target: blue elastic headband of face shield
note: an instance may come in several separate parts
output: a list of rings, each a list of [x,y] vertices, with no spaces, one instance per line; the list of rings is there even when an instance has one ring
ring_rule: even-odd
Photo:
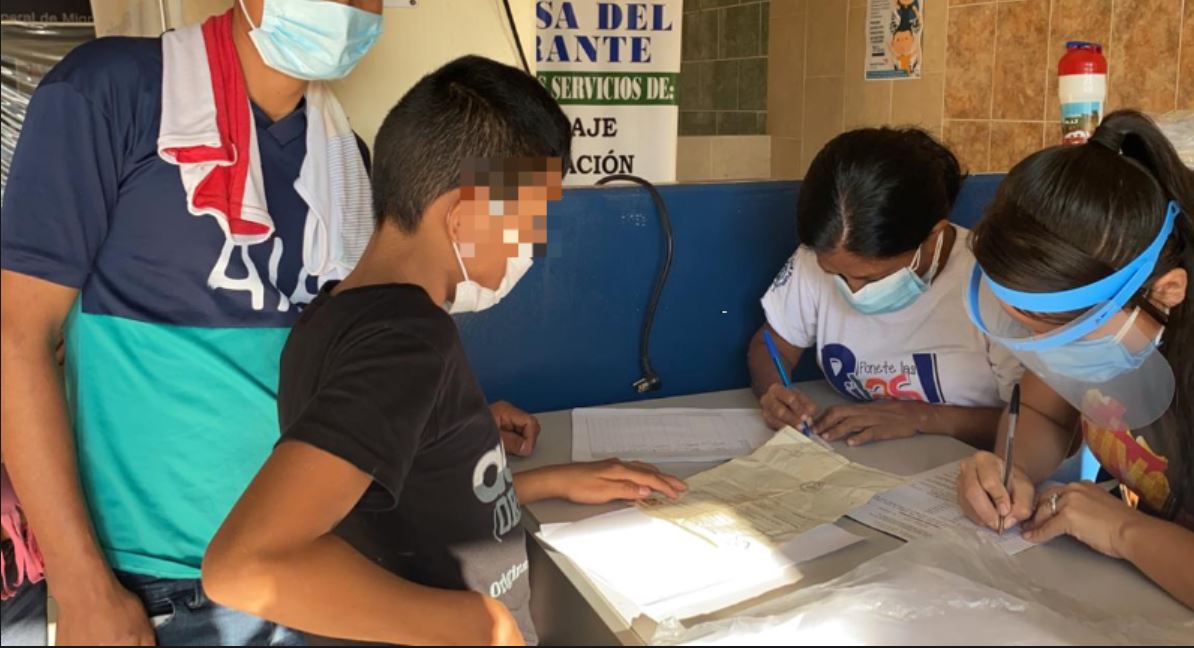
[[[1172,232],[1177,218],[1181,211],[1176,201],[1170,201],[1164,222],[1157,236],[1143,252],[1119,270],[1096,282],[1069,290],[1047,293],[1017,291],[998,284],[985,274],[977,263],[972,274],[968,296],[968,313],[973,323],[983,332],[1011,350],[1031,351],[1057,347],[1082,338],[1104,325],[1111,316],[1123,309],[1144,284],[1155,267],[1165,243]],[[1047,334],[1020,339],[1002,338],[991,333],[983,321],[979,309],[979,288],[984,278],[994,297],[1019,311],[1046,313],[1066,312],[1091,308],[1103,304],[1098,310],[1084,315],[1069,324]]]

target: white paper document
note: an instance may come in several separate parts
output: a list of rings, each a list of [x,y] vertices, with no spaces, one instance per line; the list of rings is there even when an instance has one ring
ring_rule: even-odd
[[[822,525],[794,538],[777,549],[755,546],[742,549],[721,549],[671,523],[653,518],[633,507],[566,525],[550,525],[542,528],[538,536],[575,563],[628,622],[642,613],[657,620],[671,617],[684,618],[716,611],[799,580],[800,574],[795,565],[827,554],[858,542],[862,539],[834,525]]]
[[[993,531],[975,524],[967,518],[956,501],[956,481],[960,463],[953,462],[915,476],[906,485],[875,496],[866,504],[852,512],[847,516],[863,524],[908,541],[933,537],[942,529],[953,527],[978,530],[992,540],[1010,556],[1035,546],[1022,538],[1018,525],[1007,529],[1001,537]]]
[[[611,408],[581,408],[572,411],[573,434],[572,459],[576,461],[589,461],[613,458],[659,463],[674,462],[704,462],[721,461],[748,454],[764,444],[773,434],[758,409],[709,409],[687,408],[635,409]]]
[[[852,462],[841,455],[814,442],[787,426],[755,452],[703,472],[687,480],[689,489],[675,502],[657,498],[638,504],[650,515],[672,522],[720,547],[740,547],[755,544],[777,547],[792,538],[821,524],[831,523],[867,501],[876,494],[904,484],[904,478]]]

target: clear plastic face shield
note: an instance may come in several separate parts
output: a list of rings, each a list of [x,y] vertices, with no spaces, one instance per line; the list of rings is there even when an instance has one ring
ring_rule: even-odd
[[[1032,293],[1013,290],[995,283],[976,263],[967,295],[967,310],[974,324],[994,341],[1011,351],[1029,371],[1037,375],[1092,423],[1110,429],[1138,429],[1150,425],[1164,414],[1174,400],[1175,382],[1171,367],[1158,348],[1161,330],[1129,302],[1138,294],[1151,274],[1180,212],[1177,202],[1170,202],[1162,228],[1154,240],[1138,257],[1114,273],[1094,283],[1069,290],[1051,293]],[[1060,326],[1027,324],[1033,314],[1070,313],[1079,311],[1083,314]]]

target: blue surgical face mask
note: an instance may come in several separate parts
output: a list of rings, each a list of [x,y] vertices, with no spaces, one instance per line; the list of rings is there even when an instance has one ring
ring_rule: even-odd
[[[1133,325],[1139,313],[1138,307],[1116,335],[1090,340],[1079,340],[1054,348],[1035,351],[1037,358],[1052,372],[1064,377],[1095,384],[1103,384],[1119,376],[1139,368],[1160,339],[1160,332],[1152,345],[1132,352],[1121,342]]]
[[[261,24],[253,28],[249,35],[266,65],[291,77],[312,81],[337,79],[348,75],[376,41],[382,30],[382,19],[381,15],[329,0],[265,0]],[[252,26],[244,1],[240,0],[242,10]]]
[[[929,285],[913,270],[920,264],[921,252],[919,246],[911,264],[880,280],[869,283],[856,292],[851,291],[847,283],[839,276],[834,277],[839,290],[845,299],[860,313],[871,315],[898,311],[910,305],[926,291]],[[944,229],[939,235],[936,245],[933,259],[927,274],[931,281],[937,272],[944,239]]]

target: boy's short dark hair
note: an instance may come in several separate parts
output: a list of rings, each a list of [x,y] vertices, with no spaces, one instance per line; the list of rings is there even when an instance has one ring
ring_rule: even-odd
[[[520,70],[483,57],[470,55],[454,60],[419,80],[388,114],[376,136],[372,179],[374,215],[379,224],[389,218],[408,234],[418,229],[424,211],[437,197],[460,186],[463,162],[479,158],[536,157],[569,159],[571,133],[570,122],[547,90],[533,77]]]

